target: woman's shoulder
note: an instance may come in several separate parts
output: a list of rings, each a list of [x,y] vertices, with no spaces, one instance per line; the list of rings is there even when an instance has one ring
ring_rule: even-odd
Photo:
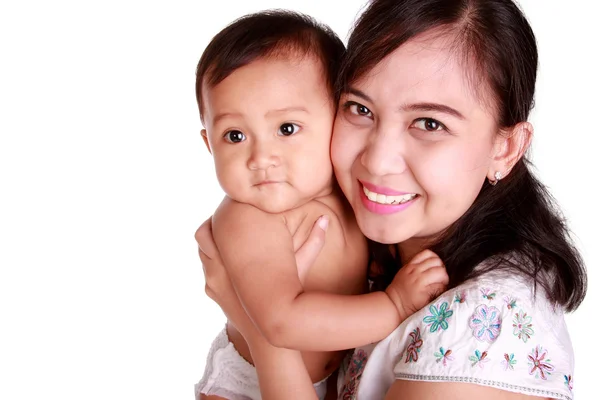
[[[361,385],[358,389],[369,398],[372,382],[378,374],[386,378],[384,383],[381,379],[377,384],[389,388],[394,379],[440,382],[466,382],[534,395],[557,398],[571,398],[573,363],[573,353],[562,310],[550,303],[541,288],[534,288],[533,282],[526,278],[508,274],[491,272],[469,281],[444,293],[424,308],[407,319],[387,338],[377,345],[369,355]]]
[[[448,291],[407,321],[402,333],[398,330],[396,339],[402,351],[401,357],[394,367],[395,379],[442,381],[463,381],[546,397],[569,398],[572,389],[573,353],[562,310],[550,302],[542,288],[536,287],[529,278],[501,271],[488,273]]]

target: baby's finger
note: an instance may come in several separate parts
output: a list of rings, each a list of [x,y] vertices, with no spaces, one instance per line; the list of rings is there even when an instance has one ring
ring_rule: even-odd
[[[436,257],[427,258],[418,264],[413,265],[412,268],[413,269],[412,273],[415,274],[421,274],[428,270],[432,268],[440,267],[445,269],[444,265],[441,259],[436,256]]]
[[[427,287],[427,289],[430,294],[429,298],[429,302],[433,301],[434,300],[439,297],[442,293],[444,293],[446,289],[446,285],[439,283],[435,283],[437,284],[432,284]]]
[[[447,285],[449,281],[448,275],[444,267],[440,266],[436,266],[429,268],[420,274],[416,282],[421,285],[426,286],[433,284],[440,284]]]

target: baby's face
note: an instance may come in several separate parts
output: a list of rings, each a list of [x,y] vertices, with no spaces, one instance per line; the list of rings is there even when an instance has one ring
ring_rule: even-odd
[[[282,59],[258,60],[237,70],[217,85],[203,90],[204,107],[205,139],[214,158],[218,180],[225,193],[234,200],[252,205],[267,212],[276,213],[291,209],[330,192],[333,177],[329,150],[335,111],[318,60],[308,57],[286,60]]]

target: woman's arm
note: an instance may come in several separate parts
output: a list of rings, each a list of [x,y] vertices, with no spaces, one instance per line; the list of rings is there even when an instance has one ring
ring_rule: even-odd
[[[427,308],[416,314],[392,337],[381,343],[379,352],[389,354],[393,360],[389,365],[380,364],[379,368],[392,371],[396,380],[388,387],[383,388],[387,393],[386,399],[431,400],[445,400],[469,398],[482,398],[496,400],[523,400],[549,398],[572,398],[573,354],[562,311],[549,301],[542,289],[534,294],[531,281],[521,278],[495,272],[467,282],[443,294]],[[371,362],[371,369],[378,365]]]
[[[292,399],[306,400],[313,399],[317,399],[317,395],[309,375],[305,367],[300,351],[272,347],[266,340],[262,339],[262,343],[253,343],[249,345],[255,365],[257,371],[261,395],[264,400]]]

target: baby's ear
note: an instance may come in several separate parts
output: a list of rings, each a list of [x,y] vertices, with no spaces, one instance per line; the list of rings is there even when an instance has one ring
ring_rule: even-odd
[[[206,146],[209,152],[209,153],[213,154],[212,153],[208,139],[206,130],[204,129],[201,130],[201,135]]]

